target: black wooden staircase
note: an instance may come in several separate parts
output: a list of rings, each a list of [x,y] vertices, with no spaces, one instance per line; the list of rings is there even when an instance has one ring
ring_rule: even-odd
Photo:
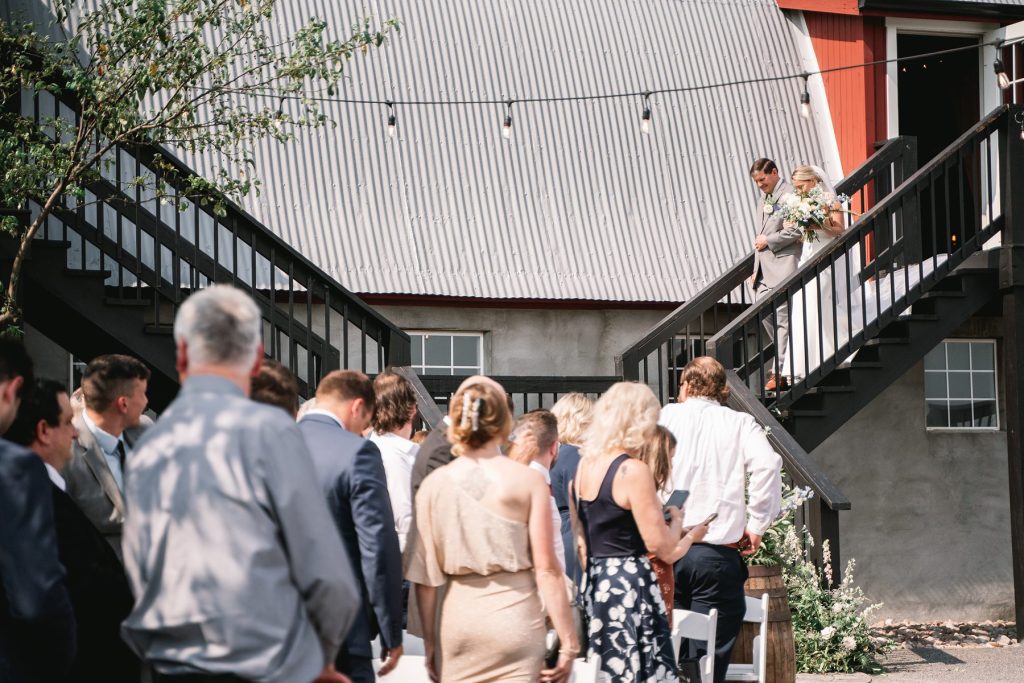
[[[401,366],[410,363],[410,344],[408,336],[239,207],[228,202],[223,216],[183,196],[192,171],[164,149],[140,148],[114,151],[101,179],[89,185],[82,203],[67,197],[36,236],[22,273],[21,304],[25,321],[74,355],[85,360],[101,353],[125,352],[143,359],[152,369],[150,404],[159,411],[176,393],[175,349],[171,334],[175,310],[190,293],[214,283],[229,283],[249,293],[263,311],[265,353],[289,366],[299,380],[302,393],[310,396],[322,374],[342,366],[375,373],[390,365]],[[44,92],[34,96],[30,107],[37,115],[76,116],[73,108]],[[162,200],[131,182],[139,177],[164,180],[171,190]],[[174,172],[163,172],[153,157],[158,153]],[[7,258],[13,253],[13,241],[0,242]],[[32,205],[31,216],[40,208]]]

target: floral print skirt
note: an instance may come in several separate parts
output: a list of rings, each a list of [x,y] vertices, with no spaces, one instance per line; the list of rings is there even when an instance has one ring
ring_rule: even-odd
[[[589,624],[588,656],[597,656],[601,659],[600,682],[657,683],[678,681],[665,603],[652,566],[647,557],[588,558],[585,593],[586,607]]]

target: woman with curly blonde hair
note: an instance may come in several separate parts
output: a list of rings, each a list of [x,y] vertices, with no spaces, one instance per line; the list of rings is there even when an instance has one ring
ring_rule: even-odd
[[[415,585],[430,679],[447,683],[565,682],[580,646],[574,629],[562,569],[555,555],[549,489],[541,474],[502,455],[500,450],[513,426],[505,394],[492,383],[479,382],[459,390],[450,402],[448,436],[456,459],[427,476],[416,495],[416,533],[409,539],[406,576]],[[545,609],[561,641],[555,666],[542,670],[546,640]],[[438,628],[434,618],[440,586],[445,586]]]
[[[571,392],[563,396],[552,406],[551,411],[558,423],[558,436],[559,446],[555,462],[550,471],[552,491],[560,516],[560,532],[566,560],[566,574],[577,586],[582,579],[573,546],[573,537],[570,513],[570,500],[569,485],[575,475],[580,458],[579,447],[583,442],[584,436],[592,420],[594,401],[583,393]]]
[[[586,574],[585,600],[590,620],[588,655],[600,658],[602,677],[617,681],[629,670],[637,683],[651,683],[677,680],[666,606],[647,552],[672,565],[706,534],[706,526],[699,526],[682,535],[681,511],[669,507],[667,524],[651,470],[646,463],[635,458],[655,435],[660,406],[650,387],[635,383],[617,383],[596,402],[592,423],[581,450],[582,457],[573,485],[578,542]]]

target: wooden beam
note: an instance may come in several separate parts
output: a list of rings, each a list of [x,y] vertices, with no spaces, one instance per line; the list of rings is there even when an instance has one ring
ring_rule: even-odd
[[[1018,258],[1024,247],[1024,142],[1014,121],[1014,116],[1024,116],[1024,106],[1012,105],[1005,119],[1005,127],[1000,136],[1000,158],[1002,162],[1002,181],[1001,196],[1004,202],[1003,259],[1000,275],[1000,283],[1003,289],[1003,362],[1009,486],[1010,518],[1010,537],[1015,594],[1016,624],[1024,624],[1024,432],[1024,317],[1024,258]]]

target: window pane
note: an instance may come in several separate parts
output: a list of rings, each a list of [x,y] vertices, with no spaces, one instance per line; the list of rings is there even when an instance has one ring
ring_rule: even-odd
[[[925,372],[925,398],[944,398],[948,397],[945,372]]]
[[[480,364],[480,355],[479,351],[480,343],[480,338],[473,336],[455,336],[453,339],[453,364],[461,366],[473,366],[478,367]]]
[[[950,370],[970,370],[970,344],[962,342],[946,342],[949,367]]]
[[[956,399],[971,399],[971,373],[965,372],[949,372],[948,377],[949,397]]]
[[[945,401],[927,401],[926,424],[927,427],[949,427],[948,410],[947,405]]]
[[[950,400],[950,427],[970,427],[973,423],[971,404],[970,400]]]
[[[924,367],[928,370],[942,370],[946,368],[945,348],[945,344],[941,343],[926,355],[924,361]]]
[[[971,348],[973,370],[995,370],[994,351],[994,345],[989,343],[972,343]]]
[[[448,335],[426,335],[424,344],[425,348],[425,363],[428,365],[438,365],[451,366],[451,337]]]
[[[998,422],[997,405],[995,400],[975,401],[974,408],[974,417],[973,426],[977,427],[992,428],[998,426]]]
[[[479,367],[456,367],[452,369],[452,374],[456,376],[468,376],[479,373]]]
[[[411,346],[412,366],[423,365],[422,342],[422,335],[410,335]]]
[[[994,373],[982,372],[984,373],[972,373],[973,389],[973,395],[975,399],[995,399],[995,377]]]

